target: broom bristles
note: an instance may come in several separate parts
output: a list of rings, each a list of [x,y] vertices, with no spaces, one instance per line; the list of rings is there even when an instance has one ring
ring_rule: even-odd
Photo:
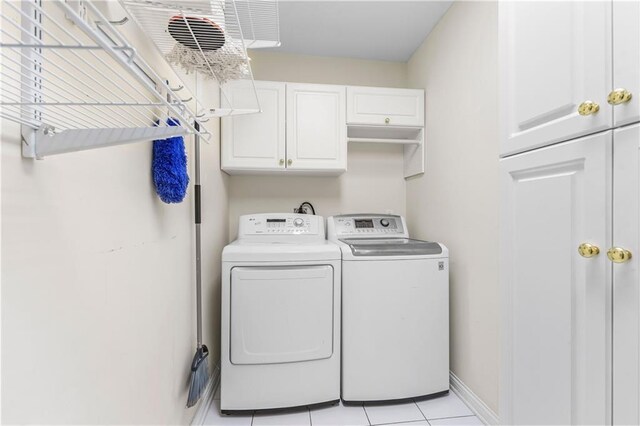
[[[194,406],[199,400],[207,386],[209,380],[208,361],[207,362],[208,351],[204,345],[202,349],[197,349],[192,365],[189,392],[187,404],[187,408]]]

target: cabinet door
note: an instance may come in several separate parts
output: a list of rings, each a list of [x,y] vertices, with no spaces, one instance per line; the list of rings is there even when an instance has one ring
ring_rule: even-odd
[[[507,155],[563,141],[610,128],[612,123],[611,107],[607,102],[607,96],[611,89],[611,2],[595,1],[523,2],[499,2],[500,32],[502,111],[503,129],[501,155]],[[585,100],[599,104],[599,111],[590,115],[579,115],[578,108]]]
[[[345,86],[299,84],[287,84],[287,168],[293,170],[346,170],[347,143],[346,139]]]
[[[417,89],[401,89],[366,87],[347,87],[347,123],[352,124],[383,125],[418,126],[424,126],[424,91]]]
[[[221,155],[222,169],[229,172],[240,170],[284,170],[285,148],[285,83],[256,81],[255,85],[262,112],[252,114],[231,116],[222,118],[222,134]],[[229,87],[225,92],[230,99],[222,99],[223,106],[227,105],[242,104],[253,99],[252,89],[249,85],[244,84]]]
[[[635,125],[614,131],[614,138],[613,235],[613,246],[628,250],[633,254],[629,261],[613,264],[613,293],[614,297],[613,362],[613,420],[614,424],[640,424],[640,245],[640,125]]]
[[[640,121],[640,1],[613,1],[613,89],[626,89],[632,96],[631,100],[614,106],[614,122],[616,126],[632,123]]]
[[[500,269],[502,291],[503,369],[501,391],[501,420],[505,424],[609,424],[611,419],[610,364],[611,332],[611,267],[605,253],[610,241],[611,207],[610,195],[611,175],[611,131],[500,160],[502,185]],[[581,257],[577,249],[581,243],[590,243],[600,247],[600,254],[590,258]]]

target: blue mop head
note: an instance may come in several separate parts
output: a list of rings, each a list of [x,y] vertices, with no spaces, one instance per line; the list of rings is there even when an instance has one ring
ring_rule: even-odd
[[[153,144],[153,154],[152,167],[153,179],[157,193],[162,201],[166,203],[180,203],[185,197],[189,181],[187,170],[187,159],[183,137],[181,136],[176,136],[167,139],[159,140],[155,140]],[[170,126],[180,126],[178,120],[169,118],[166,123]]]

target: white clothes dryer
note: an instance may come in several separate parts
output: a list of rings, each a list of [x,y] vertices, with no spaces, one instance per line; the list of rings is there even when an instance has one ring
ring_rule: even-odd
[[[410,239],[405,220],[402,216],[373,214],[330,216],[327,221],[328,239],[340,245],[342,258],[342,400],[350,402],[399,400],[442,393],[449,391],[449,297],[448,250],[443,244]]]
[[[337,401],[340,397],[340,310],[341,288],[341,254],[337,244],[326,241],[323,217],[319,216],[283,213],[279,214],[259,214],[240,216],[238,239],[224,248],[222,255],[221,360],[221,410],[225,412],[282,408]]]

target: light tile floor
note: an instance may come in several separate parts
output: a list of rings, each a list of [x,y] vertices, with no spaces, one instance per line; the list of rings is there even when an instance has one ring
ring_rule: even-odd
[[[298,426],[361,426],[386,425],[403,426],[440,425],[455,426],[478,425],[483,424],[461,400],[452,392],[445,396],[426,400],[419,400],[397,404],[364,404],[364,406],[343,405],[325,406],[309,409],[305,408],[273,413],[261,413],[241,415],[221,415],[220,410],[219,391],[217,391],[212,405],[205,419],[205,425],[230,426],[285,426],[289,425]]]

